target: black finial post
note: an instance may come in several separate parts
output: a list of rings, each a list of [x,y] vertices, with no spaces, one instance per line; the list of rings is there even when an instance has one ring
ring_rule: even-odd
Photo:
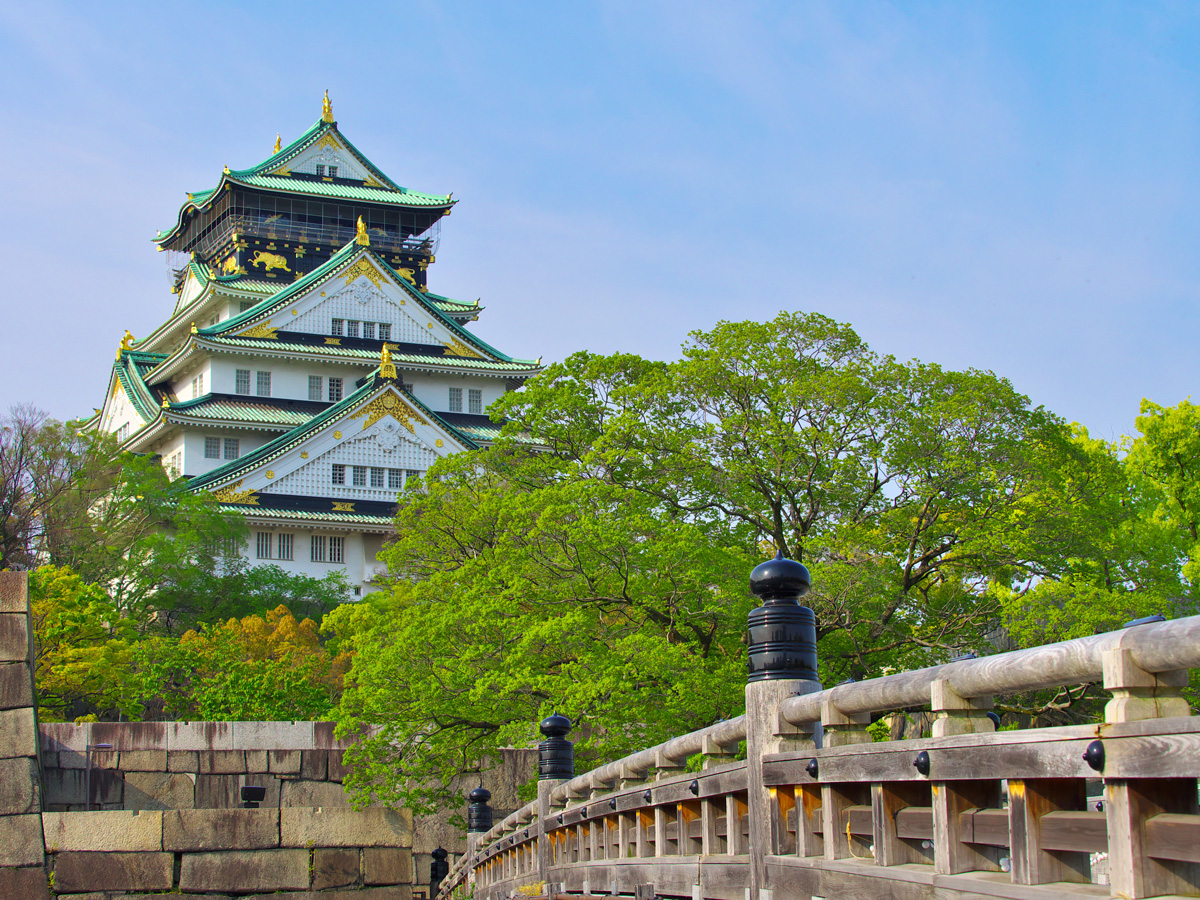
[[[818,681],[816,647],[815,617],[812,610],[799,604],[798,599],[808,591],[811,584],[809,572],[804,565],[783,557],[781,550],[775,558],[758,565],[749,576],[751,593],[763,599],[763,605],[751,612],[748,617],[749,637],[748,681],[752,682],[775,679],[786,679]]]
[[[539,780],[570,779],[574,777],[573,743],[565,739],[572,729],[572,723],[568,718],[556,712],[540,722],[540,730],[546,739],[539,743]]]
[[[439,846],[431,853],[432,859],[430,870],[430,898],[435,898],[440,888],[440,883],[449,873],[448,852]]]
[[[488,804],[492,793],[481,785],[468,793],[467,829],[468,833],[485,833],[491,830],[493,822],[492,810]]]

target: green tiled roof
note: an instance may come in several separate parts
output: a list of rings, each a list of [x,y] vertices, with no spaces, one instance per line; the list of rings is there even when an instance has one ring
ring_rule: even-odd
[[[411,208],[450,208],[455,203],[449,195],[441,196],[405,189],[389,178],[357,149],[337,128],[336,123],[326,123],[319,120],[299,138],[264,161],[247,169],[226,171],[215,189],[192,192],[180,209],[175,224],[159,232],[153,240],[160,244],[171,239],[182,225],[188,208],[200,209],[216,195],[227,182],[269,190],[380,203]],[[381,184],[381,188],[297,178],[269,174],[278,170],[331,130],[340,142]]]
[[[294,510],[241,505],[219,504],[221,512],[239,513],[249,516],[261,516],[275,518],[368,525],[391,525],[394,520],[390,517],[341,512]]]
[[[374,366],[378,364],[380,351],[362,348],[354,348],[331,345],[289,343],[268,339],[229,337],[221,335],[204,335],[202,331],[200,337],[206,343],[222,346],[271,351],[269,350],[308,353],[324,357],[333,356],[348,359],[371,361]],[[392,359],[398,366],[442,364],[485,371],[529,371],[537,368],[536,363],[524,361],[500,362],[469,357],[429,356],[417,354],[407,354],[393,351]]]
[[[217,283],[225,287],[268,295],[279,292],[286,284],[253,279],[245,276],[232,275],[228,276],[221,276],[214,278]]]
[[[214,399],[210,394],[198,399],[172,405],[169,410],[171,414],[188,416],[203,419],[239,421],[293,427],[307,423],[315,415],[313,411],[275,406],[270,404],[238,400]]]
[[[144,421],[149,422],[157,416],[160,404],[144,382],[144,375],[165,359],[165,355],[126,350],[121,353],[121,359],[114,363],[114,368],[117,379],[139,415]]]

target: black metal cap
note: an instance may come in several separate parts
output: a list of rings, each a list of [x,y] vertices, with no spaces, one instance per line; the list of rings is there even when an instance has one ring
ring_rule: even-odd
[[[774,559],[762,563],[753,570],[750,576],[750,589],[752,594],[762,597],[766,600],[794,600],[807,593],[811,586],[810,573],[804,564],[785,558],[780,550]]]
[[[490,799],[492,795],[490,791],[485,788],[482,785],[470,791],[467,798],[469,802],[477,804],[486,804]]]
[[[448,852],[439,846],[431,854],[432,858],[436,860],[444,860],[448,858]]]
[[[539,728],[542,734],[548,738],[564,738],[572,730],[572,721],[566,717],[556,712],[541,721]]]

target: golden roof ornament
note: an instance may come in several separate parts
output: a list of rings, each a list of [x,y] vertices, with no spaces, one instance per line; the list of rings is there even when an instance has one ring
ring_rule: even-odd
[[[168,396],[164,396],[162,400],[161,409],[170,409],[170,401]]]
[[[119,360],[123,351],[133,349],[134,338],[128,328],[120,342],[116,357]]]
[[[380,377],[395,380],[398,378],[396,368],[392,360],[391,350],[385,342],[381,354]]]
[[[274,154],[278,154],[280,151],[282,146],[281,141],[281,136],[278,132],[273,147]]]
[[[328,90],[326,89],[322,103],[322,121],[326,123],[333,123],[334,121],[331,103]]]
[[[190,334],[198,334],[198,329],[195,322],[192,322],[190,328]]]
[[[370,246],[370,241],[363,218],[359,215],[357,222],[357,232],[355,240],[358,245],[365,246]]]
[[[223,167],[223,174],[227,174],[226,175],[230,174],[230,170],[227,164],[226,163]]]

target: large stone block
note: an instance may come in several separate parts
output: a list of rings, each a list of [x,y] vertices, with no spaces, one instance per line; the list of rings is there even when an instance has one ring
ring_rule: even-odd
[[[115,750],[93,749],[90,755],[92,769],[110,769],[115,770],[121,768],[120,761],[122,754]],[[58,767],[65,769],[87,769],[88,755],[86,751],[63,750],[57,754],[58,758]]]
[[[358,811],[346,808],[317,808],[283,807],[281,811],[281,847],[412,847],[412,815],[406,810],[394,811],[379,807]]]
[[[190,809],[195,806],[195,788],[193,775],[182,773],[151,772],[126,772],[123,805],[126,810],[159,810]]]
[[[198,751],[198,773],[203,774],[242,774],[246,772],[246,763],[244,751],[228,750]]]
[[[322,781],[326,779],[328,771],[328,760],[330,751],[324,750],[313,750],[311,751],[302,751],[299,774],[301,779],[308,780]]]
[[[5,815],[27,814],[39,812],[41,808],[40,781],[35,760],[27,757],[8,759],[0,759],[0,814]]]
[[[172,772],[198,773],[198,751],[188,751],[168,750],[167,757],[167,770]]]
[[[228,809],[241,807],[240,788],[244,780],[244,776],[234,775],[196,775],[196,784],[195,807],[199,809]]]
[[[273,774],[285,776],[290,775],[294,776],[299,775],[301,767],[301,757],[302,751],[296,750],[268,750],[268,757],[269,771]]]
[[[275,809],[201,809],[166,812],[163,822],[163,849],[181,852],[266,849],[279,847],[279,811]]]
[[[259,894],[240,897],[237,900],[412,900],[411,885],[398,885],[389,887],[357,888],[350,888],[342,890],[320,891],[305,891],[283,895],[275,894]],[[210,896],[204,900],[216,900]],[[175,894],[169,900],[176,900]]]
[[[81,853],[69,852],[58,854],[54,859],[55,890],[58,894],[92,891],[166,891],[171,889],[173,876],[173,853]]]
[[[41,818],[40,814],[35,814],[0,817],[0,866],[6,867],[33,866],[40,866],[44,864],[44,848]]]
[[[0,900],[48,900],[49,893],[47,872],[43,867],[39,867],[7,869],[0,873]]]
[[[38,752],[38,734],[35,722],[34,710],[30,708],[21,708],[17,709],[0,710],[0,758],[29,757],[36,757]]]
[[[43,754],[56,753],[69,750],[83,754],[89,742],[90,724],[76,725],[68,723],[42,723],[38,726],[41,742],[41,747]]]
[[[60,804],[82,807],[87,805],[88,776],[85,769],[60,769],[45,769],[44,778],[47,805]],[[112,770],[93,769],[90,776],[90,804],[94,808],[115,804],[119,807],[123,801],[124,778]]]
[[[0,612],[7,613],[25,613],[30,609],[27,597],[27,573],[23,571],[0,572]]]
[[[118,751],[146,751],[150,750],[163,751],[167,750],[167,736],[168,726],[174,723],[154,722],[125,722],[121,723],[103,722],[91,723],[90,736],[91,743],[109,743]]]
[[[309,886],[308,850],[287,850],[234,851],[183,855],[180,882],[181,891],[258,891],[267,892],[293,890],[307,890]]]
[[[152,772],[163,773],[167,772],[168,766],[167,759],[169,754],[164,750],[145,750],[123,751],[120,755],[120,768],[126,772]]]
[[[30,656],[29,633],[28,624],[30,619],[24,614],[6,614],[0,613],[0,661],[27,661]]]
[[[0,709],[11,709],[33,706],[32,677],[28,664],[24,662],[10,662],[0,664]]]
[[[313,749],[313,722],[235,722],[231,723],[233,730],[233,748],[247,750],[298,750]]]
[[[337,724],[334,722],[313,722],[314,748],[328,750],[341,750],[349,747],[361,736],[357,734],[340,739],[333,737]]]
[[[280,806],[285,808],[292,807],[349,807],[349,801],[340,783],[329,782],[287,781],[282,784]]]
[[[234,735],[234,723],[226,722],[172,722],[166,723],[166,741],[168,751],[189,751],[230,750],[235,749],[233,741]]]
[[[345,751],[341,750],[329,751],[328,770],[327,776],[330,781],[343,782],[352,769],[345,764],[344,755]]]
[[[363,870],[365,885],[375,885],[409,884],[413,881],[412,851],[406,848],[366,848],[363,852]]]
[[[251,750],[249,751],[244,751],[246,762],[246,771],[249,773],[269,773],[268,752],[264,750]]]
[[[312,889],[317,890],[351,886],[357,883],[359,876],[359,851],[355,849],[317,849],[313,851]]]
[[[45,845],[50,853],[73,852],[141,852],[162,851],[163,813],[155,811],[85,811],[81,812],[42,812]]]

